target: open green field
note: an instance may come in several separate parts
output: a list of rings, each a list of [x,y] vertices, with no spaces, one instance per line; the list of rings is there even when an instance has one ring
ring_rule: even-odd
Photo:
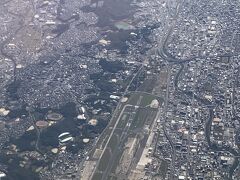
[[[110,159],[112,155],[111,151],[108,147],[104,152],[99,163],[98,170],[101,171],[105,171],[109,162]]]
[[[111,149],[112,152],[116,149],[119,142],[119,137],[120,139],[119,134],[115,133],[114,133],[111,138],[107,146],[107,147]]]
[[[130,117],[130,114],[128,114],[124,113],[122,116],[122,117],[117,125],[118,126],[116,127],[121,129],[125,127]]]
[[[136,106],[145,107],[151,104],[151,102],[155,99],[159,100],[160,104],[163,102],[163,98],[160,98],[153,95],[142,92],[137,92],[135,93],[136,92],[132,93],[129,99],[128,104],[130,104]]]
[[[102,178],[102,173],[100,172],[96,172],[92,178],[92,180],[101,180]]]
[[[133,121],[131,124],[130,129],[132,130],[136,129],[141,128],[145,125],[143,124],[148,124],[149,120],[151,122],[155,117],[157,113],[157,110],[153,110],[149,108],[139,108]]]
[[[110,176],[106,179],[111,180],[117,180],[118,179],[117,176],[112,175],[108,175]]]
[[[157,78],[154,76],[150,76],[152,77],[148,77],[147,80],[144,81],[143,84],[142,83],[138,89],[138,91],[141,91],[151,93],[154,87],[155,87],[156,81]]]
[[[118,123],[117,125],[117,129],[118,128],[122,129],[125,128],[130,118],[132,118],[132,116],[134,116],[136,109],[135,111],[135,107],[131,106],[129,106],[125,108],[124,112],[121,117],[121,118]]]

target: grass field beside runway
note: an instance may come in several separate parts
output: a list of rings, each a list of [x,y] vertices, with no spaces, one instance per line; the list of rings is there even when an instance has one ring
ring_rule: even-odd
[[[147,125],[149,128],[151,124],[155,118],[157,113],[157,109],[153,109],[149,106],[152,100],[156,99],[162,102],[160,98],[149,94],[137,92],[135,93],[131,93],[128,102],[122,104],[113,117],[111,123],[100,138],[97,145],[101,147],[102,151],[102,155],[99,157],[98,161],[97,166],[93,175],[92,179],[98,178],[98,180],[105,179],[116,179],[117,175],[115,173],[116,168],[119,166],[120,160],[124,152],[125,146],[127,141],[129,137],[138,137],[137,141],[141,141],[141,137],[147,136],[146,132],[144,129]],[[142,144],[135,147],[143,149]],[[136,151],[141,152],[141,149]]]

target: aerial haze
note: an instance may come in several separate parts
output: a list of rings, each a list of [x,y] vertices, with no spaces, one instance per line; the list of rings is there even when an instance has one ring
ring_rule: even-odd
[[[141,180],[240,180],[240,81],[240,2],[236,0],[0,0],[0,179],[7,180]]]

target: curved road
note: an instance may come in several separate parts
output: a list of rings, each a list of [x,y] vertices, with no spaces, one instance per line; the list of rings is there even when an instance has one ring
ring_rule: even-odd
[[[233,165],[230,168],[229,174],[227,178],[226,176],[227,179],[232,180],[233,179],[233,175],[235,170],[238,166],[239,165],[239,161],[240,153],[238,152],[234,149],[230,147],[222,147],[214,145],[210,140],[211,129],[213,117],[213,106],[210,105],[212,104],[206,101],[205,101],[198,97],[194,94],[194,96],[193,96],[199,103],[205,105],[207,108],[208,106],[209,114],[209,118],[205,126],[205,137],[209,147],[211,150],[216,152],[217,151],[228,152],[234,155],[235,157]],[[175,89],[181,93],[187,96],[191,96],[192,98],[192,95],[189,95],[189,93],[178,88],[179,76],[180,78],[182,71],[183,73],[184,65],[180,63],[181,67],[176,76],[174,82]]]
[[[235,170],[238,166],[239,165],[239,161],[240,153],[238,152],[234,149],[230,147],[224,147],[214,146],[210,140],[211,124],[212,124],[213,116],[213,108],[212,104],[207,101],[204,100],[194,94],[189,94],[189,92],[184,91],[178,88],[179,77],[180,77],[182,72],[183,72],[184,67],[184,63],[186,63],[192,61],[196,61],[197,58],[204,58],[202,57],[194,57],[187,59],[181,60],[183,59],[178,59],[172,55],[168,52],[166,46],[170,36],[176,24],[176,22],[181,4],[179,3],[177,7],[176,14],[174,18],[173,22],[168,31],[163,41],[160,45],[160,50],[159,48],[158,53],[162,59],[166,60],[167,64],[179,64],[181,67],[178,72],[174,80],[174,86],[176,90],[183,94],[187,96],[190,96],[197,100],[200,103],[204,105],[208,108],[209,112],[209,119],[205,127],[205,132],[206,140],[210,149],[214,151],[226,151],[234,155],[235,157],[234,162],[230,169],[228,177],[226,177],[227,179],[232,180],[233,178],[233,174]],[[170,176],[171,179],[173,179],[173,175],[175,158],[175,154],[176,154],[173,143],[170,136],[169,136],[164,124],[163,128],[165,136],[166,136],[173,151],[172,160],[172,166]],[[167,107],[168,99],[168,86],[167,88],[167,93],[166,97],[165,106],[166,108]],[[166,113],[167,109],[165,108],[163,113]],[[166,121],[166,117],[164,116],[164,117]]]

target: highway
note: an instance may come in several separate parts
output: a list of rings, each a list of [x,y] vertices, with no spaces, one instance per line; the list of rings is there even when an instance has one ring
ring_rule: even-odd
[[[163,124],[163,128],[164,134],[168,141],[171,147],[172,151],[172,159],[171,164],[170,179],[174,179],[175,162],[176,156],[176,152],[174,144],[167,130],[166,125],[168,124],[166,114],[168,109],[169,95],[169,89],[171,73],[171,69],[168,65],[167,63],[168,78],[167,79],[167,86],[165,98],[164,105],[163,117],[162,117],[164,121]]]
[[[158,49],[158,53],[163,60],[165,60],[166,65],[168,73],[167,83],[166,94],[164,102],[164,108],[163,115],[162,119],[164,120],[163,124],[163,128],[164,134],[168,141],[171,147],[172,151],[172,157],[170,175],[170,179],[173,180],[174,178],[175,166],[176,152],[174,144],[167,130],[166,126],[167,122],[168,124],[166,114],[168,109],[169,93],[169,89],[171,73],[171,68],[169,65],[170,63],[175,62],[179,63],[183,61],[178,59],[177,59],[167,52],[165,47],[172,32],[176,24],[177,19],[179,15],[180,9],[181,6],[183,2],[178,2],[176,9],[175,16],[172,23],[166,33],[165,32],[166,35],[163,40],[161,44],[159,45],[160,49]],[[188,61],[190,60],[186,60],[184,61]]]

